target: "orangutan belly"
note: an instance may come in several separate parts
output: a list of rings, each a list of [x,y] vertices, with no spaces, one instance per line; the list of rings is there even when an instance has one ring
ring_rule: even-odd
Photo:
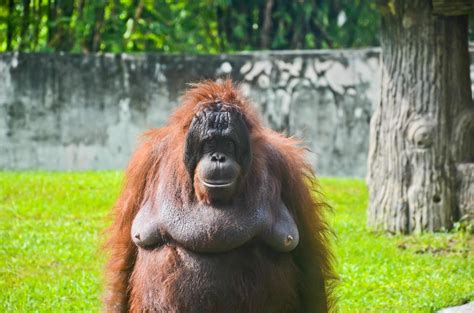
[[[296,268],[288,253],[276,253],[264,247],[251,245],[243,247],[224,253],[209,254],[197,253],[178,247],[170,245],[166,245],[150,250],[140,249],[131,279],[131,292],[133,301],[130,306],[132,312],[177,312],[181,313],[202,312],[298,312],[298,303],[296,277]]]

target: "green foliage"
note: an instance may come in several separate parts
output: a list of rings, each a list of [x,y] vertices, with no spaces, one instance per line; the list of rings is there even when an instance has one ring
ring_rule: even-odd
[[[95,1],[33,0],[5,0],[0,3],[0,52],[5,51],[127,52],[144,51],[206,53],[230,52],[242,50],[269,49],[293,49],[355,47],[377,45],[378,14],[374,3],[369,0],[339,0],[335,1],[313,0],[290,1],[282,0],[178,0],[99,0]]]
[[[0,290],[0,312],[60,312],[99,311],[104,257],[99,248],[102,241],[101,232],[107,225],[107,214],[119,191],[122,175],[116,172],[92,172],[88,173],[0,173]],[[323,179],[321,184],[324,192],[334,209],[331,220],[336,234],[335,249],[341,281],[336,290],[339,300],[338,304],[342,312],[368,311],[379,312],[383,311],[426,312],[474,299],[474,267],[472,245],[474,237],[463,231],[448,233],[404,237],[400,236],[389,237],[380,233],[369,232],[365,226],[366,189],[362,181],[355,179]]]

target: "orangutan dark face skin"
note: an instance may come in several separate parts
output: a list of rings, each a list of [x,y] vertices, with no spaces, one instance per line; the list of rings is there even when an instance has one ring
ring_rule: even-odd
[[[208,107],[197,114],[191,124],[187,135],[184,161],[189,175],[194,182],[194,187],[199,199],[209,203],[227,203],[235,196],[244,177],[247,172],[251,162],[251,151],[249,133],[240,113],[220,103],[216,103],[214,106]]]

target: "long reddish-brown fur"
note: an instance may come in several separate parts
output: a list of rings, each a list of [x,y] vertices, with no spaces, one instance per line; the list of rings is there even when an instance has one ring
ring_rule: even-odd
[[[317,197],[317,186],[312,169],[304,159],[305,151],[298,141],[284,136],[264,127],[258,115],[236,86],[229,80],[218,83],[208,81],[193,85],[183,97],[182,104],[174,113],[165,127],[148,131],[143,137],[141,145],[135,153],[127,168],[123,189],[113,209],[114,222],[108,230],[109,238],[106,247],[111,254],[106,269],[106,291],[104,299],[106,311],[115,312],[138,311],[143,305],[139,299],[134,298],[135,292],[130,286],[133,278],[135,289],[145,287],[140,284],[142,272],[138,271],[132,275],[137,259],[138,251],[131,238],[131,224],[143,200],[149,196],[164,177],[173,178],[174,199],[185,199],[196,196],[193,187],[188,178],[183,160],[185,136],[193,117],[201,109],[203,104],[218,101],[234,104],[242,113],[251,135],[253,159],[247,185],[244,191],[252,198],[252,174],[259,173],[262,166],[268,166],[275,179],[268,187],[281,189],[282,199],[295,218],[300,234],[300,242],[296,249],[291,252],[292,261],[296,267],[295,271],[281,272],[277,282],[267,278],[269,284],[275,283],[281,285],[279,292],[286,293],[295,299],[300,312],[325,312],[332,309],[334,301],[331,291],[335,276],[333,270],[328,238],[330,232],[324,218],[324,213],[327,206]],[[179,275],[174,276],[174,267],[179,266],[175,256],[171,255],[166,268],[171,269],[169,273],[153,273],[167,277],[167,283],[173,283],[173,279],[178,279]],[[254,312],[259,311],[258,304],[249,304],[245,311]],[[255,269],[255,273],[266,273],[265,264],[254,264],[262,269]],[[244,295],[257,287],[243,286],[241,292]],[[173,301],[174,294],[166,294],[167,301]],[[280,284],[285,278],[289,283]]]

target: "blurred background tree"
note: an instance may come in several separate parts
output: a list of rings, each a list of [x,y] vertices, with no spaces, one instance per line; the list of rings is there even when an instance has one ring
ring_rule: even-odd
[[[139,51],[213,53],[263,49],[301,49],[358,47],[378,45],[378,16],[374,2],[366,0],[301,0],[297,1],[275,0],[177,0],[93,0],[0,0],[0,51],[11,51],[128,52]]]
[[[313,49],[379,46],[379,16],[375,2],[370,0],[238,0],[89,0],[0,0],[0,52],[9,51],[50,52],[56,51],[77,52],[131,52],[146,51],[180,53],[214,53],[264,49]]]

